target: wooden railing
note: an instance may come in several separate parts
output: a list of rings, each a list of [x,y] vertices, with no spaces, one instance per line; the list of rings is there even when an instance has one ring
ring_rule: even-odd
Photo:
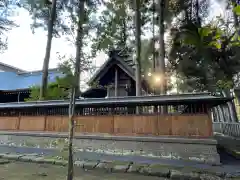
[[[230,136],[235,137],[240,137],[240,123],[232,123],[218,122],[214,122],[213,125],[213,132],[219,133]]]

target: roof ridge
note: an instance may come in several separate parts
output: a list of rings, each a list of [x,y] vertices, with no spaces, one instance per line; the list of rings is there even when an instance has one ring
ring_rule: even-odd
[[[30,74],[37,73],[35,74],[40,73],[44,72],[41,70],[40,70],[33,70],[35,71],[31,71],[21,72],[17,74],[19,75]],[[52,68],[48,69],[48,72],[60,71],[60,69],[58,68]]]
[[[24,70],[11,65],[1,62],[0,61],[0,65],[7,67],[16,71],[27,72]]]

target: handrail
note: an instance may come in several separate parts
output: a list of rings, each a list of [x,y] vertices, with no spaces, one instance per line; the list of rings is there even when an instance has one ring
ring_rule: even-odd
[[[233,123],[229,122],[231,123],[221,122],[213,122],[213,131],[219,133],[230,136],[235,137],[240,137],[240,123]]]

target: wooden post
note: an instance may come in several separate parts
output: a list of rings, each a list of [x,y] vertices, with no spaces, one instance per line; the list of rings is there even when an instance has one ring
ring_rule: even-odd
[[[47,118],[48,118],[47,114],[44,114],[44,131],[48,131],[47,126]]]
[[[118,95],[118,70],[116,67],[115,72],[115,97],[119,96]]]
[[[107,98],[111,97],[110,96],[110,88],[111,87],[107,86]]]
[[[20,130],[21,117],[21,113],[19,111],[17,123],[16,130]]]
[[[20,102],[20,92],[18,92],[17,102]]]

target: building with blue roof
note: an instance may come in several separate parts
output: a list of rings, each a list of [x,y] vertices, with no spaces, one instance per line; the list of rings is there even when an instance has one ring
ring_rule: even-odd
[[[0,63],[0,101],[1,103],[6,102],[17,102],[24,101],[24,99],[29,97],[30,92],[29,90],[31,86],[41,85],[42,75],[42,71],[31,71],[31,72],[20,69],[3,63]],[[56,78],[57,77],[61,77],[64,75],[57,68],[55,69],[49,69],[48,82],[54,82]]]
[[[134,67],[134,63],[131,57],[126,51],[113,49],[109,53],[109,57],[108,59],[91,78],[88,84],[92,85],[97,82],[98,86],[97,87],[93,86],[80,94],[84,98],[97,98],[125,96],[135,96],[136,94],[135,71]],[[36,85],[41,85],[42,71],[38,71],[28,72],[18,68],[2,63],[0,63],[0,103],[7,102],[20,102],[29,97],[30,93],[29,88]],[[65,75],[57,69],[49,69],[48,82],[54,82],[56,78]],[[143,77],[142,82],[142,88],[143,94],[151,93],[152,90],[147,81]]]

